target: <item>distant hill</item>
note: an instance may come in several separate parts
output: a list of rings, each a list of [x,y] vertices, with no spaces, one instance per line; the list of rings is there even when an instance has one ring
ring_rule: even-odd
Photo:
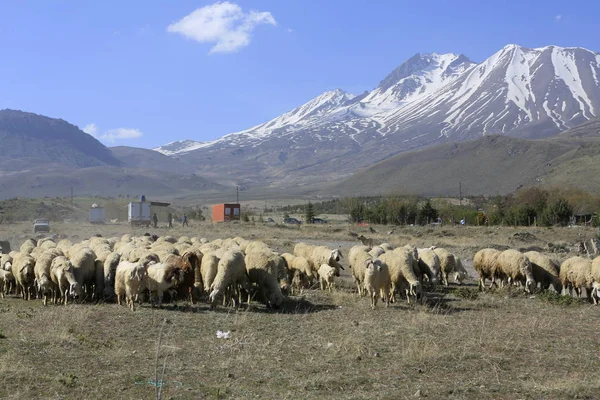
[[[496,135],[487,136],[468,142],[445,144],[418,151],[398,155],[376,164],[329,188],[328,193],[343,195],[402,193],[413,193],[425,195],[458,195],[462,184],[462,195],[489,195],[510,193],[524,186],[545,186],[560,185],[566,187],[577,187],[592,192],[600,190],[600,143],[596,134],[590,131],[599,125],[592,122],[587,127],[579,127],[551,139],[537,140],[528,140]],[[581,140],[569,139],[573,135]]]
[[[120,166],[121,164],[105,146],[96,139],[82,131],[77,127],[61,119],[56,119],[27,112],[12,110],[0,110],[0,158],[9,158],[16,159],[27,158],[34,159],[38,162],[50,162],[72,167],[113,166]]]
[[[183,163],[177,159],[165,155],[153,150],[132,147],[122,146],[118,146],[109,148],[113,155],[123,166],[128,167],[160,171],[185,175],[192,172],[192,166]]]

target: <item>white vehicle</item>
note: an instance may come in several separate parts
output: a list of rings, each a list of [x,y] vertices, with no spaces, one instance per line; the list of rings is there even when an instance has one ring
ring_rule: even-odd
[[[128,221],[130,225],[141,225],[150,226],[152,222],[151,205],[149,202],[132,202],[128,204]]]
[[[50,232],[49,221],[48,219],[41,218],[35,220],[33,225],[34,229],[34,233],[43,232]]]

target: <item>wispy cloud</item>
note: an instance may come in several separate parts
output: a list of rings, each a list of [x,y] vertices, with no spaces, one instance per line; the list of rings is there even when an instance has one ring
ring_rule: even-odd
[[[82,129],[84,132],[89,134],[93,136],[95,136],[98,130],[98,129],[95,123],[91,123],[82,128]]]
[[[111,143],[116,140],[129,139],[133,139],[138,138],[143,136],[143,133],[139,129],[131,128],[121,128],[111,129],[107,130],[99,134],[98,126],[94,123],[87,124],[82,130],[99,140],[104,140]]]
[[[562,16],[563,15],[559,14],[555,16],[555,21],[560,22],[562,20]]]
[[[270,12],[250,11],[246,13],[235,3],[227,2],[218,2],[195,10],[180,20],[168,26],[167,31],[173,33],[177,33],[201,43],[214,43],[214,46],[210,49],[209,54],[216,53],[231,53],[249,45],[252,33],[257,26],[262,24],[273,25],[277,24],[274,18]]]

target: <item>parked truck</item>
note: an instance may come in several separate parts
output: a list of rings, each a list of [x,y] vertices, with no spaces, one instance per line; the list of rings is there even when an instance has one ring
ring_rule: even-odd
[[[128,205],[128,221],[130,225],[135,226],[139,226],[141,225],[149,227],[152,223],[151,204],[150,202],[141,201],[139,202],[130,202]]]

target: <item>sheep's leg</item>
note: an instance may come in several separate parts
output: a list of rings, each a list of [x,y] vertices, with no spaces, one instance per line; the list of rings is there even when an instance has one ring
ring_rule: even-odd
[[[121,293],[117,293],[117,303],[120,307],[122,304],[122,297]]]
[[[395,282],[392,282],[391,285],[390,301],[391,303],[395,303],[396,301],[396,295],[395,297],[396,291],[396,286]]]
[[[480,277],[479,282],[479,290],[482,292],[486,291],[485,290],[485,278]]]

